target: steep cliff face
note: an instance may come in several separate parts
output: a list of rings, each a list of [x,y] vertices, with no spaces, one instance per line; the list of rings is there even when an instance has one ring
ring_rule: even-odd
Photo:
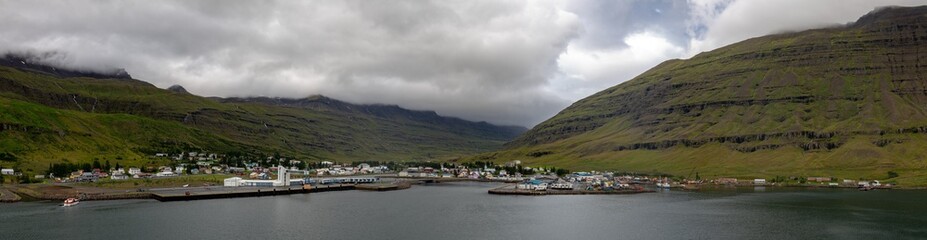
[[[510,157],[517,157],[519,152],[552,149],[548,159],[538,159],[539,162],[555,162],[554,158],[580,158],[601,159],[598,165],[661,171],[642,162],[627,164],[620,158],[638,154],[659,155],[669,159],[689,159],[681,164],[693,169],[692,160],[726,157],[732,152],[769,154],[780,151],[798,155],[796,162],[844,151],[861,150],[878,162],[902,156],[884,153],[885,147],[896,144],[920,142],[920,134],[927,133],[927,25],[927,7],[910,8],[885,8],[874,11],[847,26],[759,37],[700,54],[690,59],[667,61],[628,81],[582,99],[508,144]],[[724,149],[710,154],[697,152],[695,148]],[[687,156],[661,155],[669,152],[685,152]],[[925,157],[909,155],[908,159]]]

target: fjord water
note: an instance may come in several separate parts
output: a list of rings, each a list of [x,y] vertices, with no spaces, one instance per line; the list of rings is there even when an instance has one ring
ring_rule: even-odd
[[[895,191],[813,190],[769,188],[726,189],[694,192],[672,191],[632,195],[544,196],[508,196],[488,195],[486,190],[500,185],[487,183],[450,183],[414,187],[408,190],[388,192],[346,191],[283,196],[164,203],[151,200],[136,200],[84,202],[76,207],[62,208],[52,201],[0,204],[0,231],[5,239],[62,239],[67,238],[140,239],[820,239],[927,238],[927,191]]]

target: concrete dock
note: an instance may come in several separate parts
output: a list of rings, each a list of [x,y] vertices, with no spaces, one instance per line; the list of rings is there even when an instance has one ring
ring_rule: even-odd
[[[173,201],[183,201],[227,198],[250,197],[273,196],[279,195],[302,194],[316,192],[338,191],[351,190],[357,189],[355,184],[343,184],[341,185],[330,185],[314,186],[309,188],[305,188],[297,186],[289,187],[261,188],[239,187],[219,187],[206,189],[190,190],[181,189],[165,191],[152,192],[152,198],[162,202]]]

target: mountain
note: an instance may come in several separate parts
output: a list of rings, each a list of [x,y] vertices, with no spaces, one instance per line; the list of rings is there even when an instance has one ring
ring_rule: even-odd
[[[699,54],[687,60],[668,60],[630,80],[580,100],[506,145],[506,150],[480,155],[476,158],[503,160],[520,159],[530,164],[559,166],[579,170],[592,169],[663,173],[692,177],[697,173],[702,177],[718,177],[831,176],[845,178],[885,179],[889,170],[901,175],[891,180],[906,183],[927,184],[927,92],[927,7],[891,7],[876,10],[845,26],[758,37]]]
[[[321,96],[298,99],[268,98],[207,98],[190,94],[181,86],[160,89],[148,83],[133,79],[122,70],[104,74],[58,69],[7,56],[0,64],[0,139],[0,165],[7,167],[13,165],[28,171],[41,172],[51,163],[64,162],[80,163],[96,159],[131,165],[147,164],[154,153],[179,153],[185,151],[204,151],[256,157],[278,154],[303,160],[392,160],[396,161],[442,159],[498,149],[527,129],[522,127],[502,126],[441,116],[431,111],[416,111],[388,105],[357,105]]]

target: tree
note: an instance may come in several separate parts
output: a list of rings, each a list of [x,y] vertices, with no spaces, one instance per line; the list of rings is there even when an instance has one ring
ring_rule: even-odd
[[[899,174],[893,171],[888,171],[887,174],[889,179],[898,177],[899,175]]]
[[[92,166],[92,169],[101,169],[102,167],[102,166],[98,159],[94,159]]]

